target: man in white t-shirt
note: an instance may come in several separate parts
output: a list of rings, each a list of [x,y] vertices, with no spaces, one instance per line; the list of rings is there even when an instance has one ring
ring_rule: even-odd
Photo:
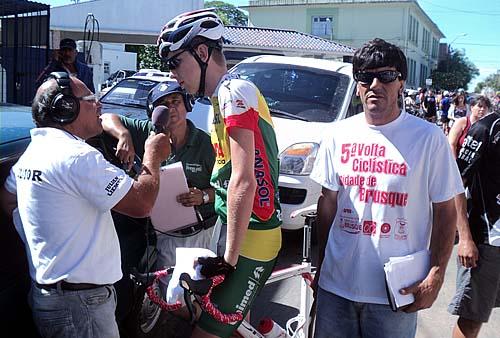
[[[86,144],[84,140],[102,133],[100,113],[101,106],[96,97],[80,80],[65,73],[52,73],[47,81],[40,86],[33,101],[32,114],[37,127],[31,130],[31,143],[15,165],[0,192],[2,206],[7,213],[13,215],[15,227],[26,246],[32,284],[29,301],[39,333],[44,337],[120,337],[115,319],[116,295],[112,284],[122,278],[119,243],[110,213],[111,209],[135,217],[143,217],[149,214],[157,195],[159,186],[159,165],[170,153],[168,135],[151,135],[146,142],[143,169],[135,182],[124,171],[110,164],[97,150]]]
[[[416,330],[416,311],[430,307],[435,300],[443,282],[446,268],[453,245],[456,216],[453,198],[463,191],[459,173],[444,135],[438,128],[399,109],[398,104],[407,74],[406,58],[399,48],[378,38],[367,43],[354,54],[353,73],[357,83],[357,92],[363,104],[364,112],[335,124],[323,138],[311,177],[323,186],[318,203],[319,268],[314,281],[317,302],[316,337],[414,337]],[[400,291],[404,294],[413,293],[416,301],[404,309],[392,311],[387,298],[383,265],[392,257],[408,255],[428,248],[431,253],[431,269],[424,280]]]

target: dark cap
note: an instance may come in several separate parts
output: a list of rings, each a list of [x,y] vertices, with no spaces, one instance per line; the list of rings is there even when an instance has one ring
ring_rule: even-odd
[[[163,82],[155,86],[151,91],[151,102],[154,106],[157,102],[157,101],[166,96],[174,93],[185,94],[185,92],[181,86],[176,82]]]
[[[72,39],[67,38],[60,41],[59,48],[62,49],[67,48],[76,49],[76,42]]]

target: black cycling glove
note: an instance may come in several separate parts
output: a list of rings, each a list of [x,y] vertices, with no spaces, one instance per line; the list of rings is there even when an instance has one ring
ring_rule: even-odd
[[[227,276],[228,275],[235,270],[235,267],[226,262],[222,256],[218,256],[216,257],[199,257],[198,262],[201,266],[201,271],[200,269],[201,274],[207,278],[210,278],[217,275],[223,275]]]

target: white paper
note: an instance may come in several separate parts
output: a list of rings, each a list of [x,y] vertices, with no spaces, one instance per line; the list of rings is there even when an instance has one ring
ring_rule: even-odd
[[[415,283],[425,279],[430,269],[430,252],[427,250],[423,250],[410,255],[399,257],[390,257],[388,262],[384,265],[384,269],[388,286],[394,298],[397,308],[410,304],[415,301],[413,294],[403,295],[399,293],[400,289],[413,285]]]
[[[181,194],[189,192],[189,190],[181,162],[177,162],[160,168],[160,187],[158,195],[150,215],[151,221],[155,229],[164,232],[170,232],[198,222],[194,207],[186,207],[176,201],[176,197]]]

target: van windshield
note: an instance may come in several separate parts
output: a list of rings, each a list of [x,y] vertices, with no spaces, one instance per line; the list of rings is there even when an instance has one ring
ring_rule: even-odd
[[[341,73],[314,68],[300,66],[268,63],[243,63],[235,66],[231,71],[239,74],[241,78],[252,81],[259,89],[265,98],[271,113],[275,111],[279,116],[286,116],[279,112],[286,112],[287,117],[316,122],[333,122],[340,113],[341,108],[348,91],[349,81],[349,76]]]

